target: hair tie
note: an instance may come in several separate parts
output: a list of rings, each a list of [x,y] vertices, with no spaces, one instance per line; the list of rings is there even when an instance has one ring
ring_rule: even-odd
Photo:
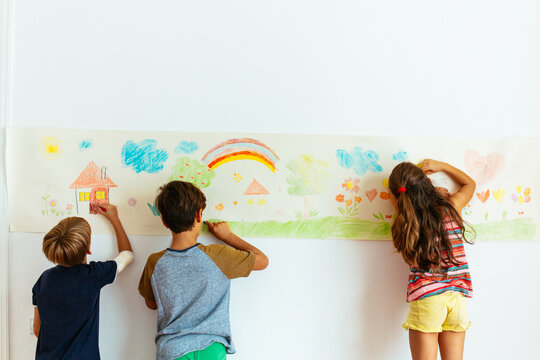
[[[406,192],[406,188],[404,187],[400,187],[397,191],[398,193],[405,192]]]

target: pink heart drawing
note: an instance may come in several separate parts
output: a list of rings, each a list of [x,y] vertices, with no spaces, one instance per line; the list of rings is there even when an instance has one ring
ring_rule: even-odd
[[[378,193],[376,189],[371,189],[373,190],[366,191],[366,193],[365,193],[368,198],[371,203],[377,195],[377,193]]]
[[[496,176],[503,168],[505,164],[505,159],[504,155],[494,152],[484,156],[473,150],[468,150],[465,154],[465,165],[467,170],[476,181],[481,184],[487,182]]]
[[[516,194],[512,194],[511,197],[511,199],[515,202],[517,202],[518,198]]]

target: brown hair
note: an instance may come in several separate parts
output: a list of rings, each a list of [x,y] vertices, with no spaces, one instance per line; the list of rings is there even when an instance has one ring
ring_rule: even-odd
[[[182,181],[171,181],[159,189],[160,191],[156,198],[156,204],[163,221],[172,232],[179,233],[192,229],[195,222],[195,216],[200,209],[204,210],[206,206],[206,198],[200,189],[191,183]]]
[[[468,242],[464,235],[465,231],[464,222],[461,216],[447,197],[438,192],[429,179],[419,167],[409,162],[402,162],[394,168],[389,178],[389,186],[390,190],[397,200],[397,213],[391,228],[393,244],[407,264],[427,269],[439,270],[444,262],[455,265],[459,264],[453,254],[451,242],[447,235],[443,220],[447,214],[456,221],[463,234],[463,239]],[[442,250],[446,250],[447,258],[443,259]],[[397,190],[403,187],[407,190],[401,192]]]
[[[48,260],[57,264],[69,267],[83,263],[90,244],[91,230],[89,223],[83,218],[79,217],[69,217],[62,220],[46,234],[43,240],[43,251]]]

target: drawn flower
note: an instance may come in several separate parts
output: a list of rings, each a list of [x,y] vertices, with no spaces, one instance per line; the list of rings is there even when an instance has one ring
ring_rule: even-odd
[[[131,197],[130,199],[129,197],[128,204],[130,207],[134,207],[137,203],[137,200],[135,198]]]
[[[354,202],[360,203],[362,200],[363,199],[359,196],[355,196],[354,200],[356,201]]]
[[[381,192],[380,194],[380,198],[384,200],[386,200],[390,199],[390,196],[388,192]]]
[[[73,207],[73,205],[71,204],[67,204],[66,207],[66,211],[71,211]]]
[[[358,182],[359,184],[359,178],[351,179],[353,178],[348,178],[342,183],[342,187],[345,188],[346,191],[349,191],[353,193],[358,193],[359,191]]]
[[[345,202],[346,206],[350,206],[353,202],[353,200],[346,200]]]
[[[224,205],[221,203],[215,206],[216,211],[217,210],[220,211],[224,209]]]
[[[517,193],[518,194],[512,194],[511,198],[514,202],[525,203],[523,202],[527,203],[530,202],[531,198],[530,193],[531,195],[531,189],[529,188],[525,188],[523,192],[523,195],[521,195],[522,189],[521,185],[516,187]]]
[[[49,204],[51,207],[55,207],[57,204],[56,200],[50,200]]]
[[[340,194],[336,196],[335,200],[339,202],[344,202],[344,195],[342,194]]]

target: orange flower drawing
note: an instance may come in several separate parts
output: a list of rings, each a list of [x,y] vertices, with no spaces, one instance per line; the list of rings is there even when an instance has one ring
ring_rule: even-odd
[[[342,194],[340,194],[336,196],[335,200],[339,202],[344,202],[344,195]]]
[[[358,178],[352,179],[354,178],[348,178],[342,183],[342,187],[345,188],[346,191],[349,191],[353,193],[358,193],[359,191],[359,185],[358,187],[359,180]]]

